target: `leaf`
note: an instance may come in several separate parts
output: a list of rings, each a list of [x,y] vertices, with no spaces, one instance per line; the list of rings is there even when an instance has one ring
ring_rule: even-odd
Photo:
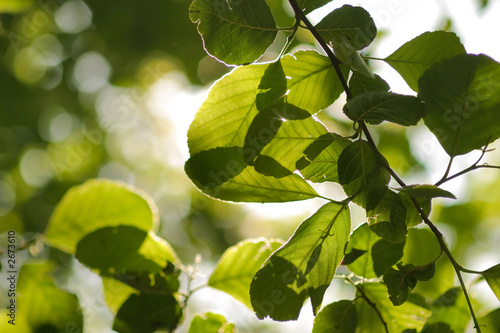
[[[261,319],[268,316],[277,321],[293,320],[297,318],[306,298],[310,295],[314,313],[316,314],[320,308],[324,293],[332,280],[336,269],[342,260],[349,235],[350,227],[350,218],[347,206],[334,203],[327,203],[318,210],[314,215],[302,222],[288,242],[275,252],[271,256],[253,278],[250,289],[250,296],[252,305],[257,315]]]
[[[406,221],[407,228],[410,228],[416,226],[422,222],[422,218],[409,196],[405,192],[401,192],[397,194],[402,201],[406,209],[407,214],[406,215]],[[431,209],[431,199],[417,199],[417,201],[420,205],[427,216],[429,216]]]
[[[385,195],[376,207],[372,210],[367,210],[368,223],[372,231],[374,231],[377,235],[390,242],[395,243],[402,242],[405,238],[407,233],[406,218],[406,209],[401,199],[393,191],[386,191]]]
[[[352,120],[357,122],[362,121],[377,125],[384,121],[392,122],[400,125],[407,126],[416,125],[423,115],[423,108],[422,104],[416,97],[396,94],[390,92],[374,91],[356,96],[347,102],[343,109],[345,114]]]
[[[426,324],[421,332],[422,333],[456,333],[451,328],[449,324],[441,322],[440,322],[428,325]]]
[[[249,165],[240,171],[240,163],[243,163],[242,156],[243,156],[242,149],[238,147],[228,147],[226,148],[218,148],[196,154],[189,159],[186,163],[185,168],[186,173],[197,187],[206,194],[215,198],[229,201],[242,202],[282,202],[308,199],[319,196],[308,183],[298,175],[294,174],[280,178],[265,175],[256,171],[255,167]],[[205,168],[204,161],[212,161],[217,160],[212,164],[208,164],[210,168]],[[209,165],[225,166],[220,169],[212,168]],[[224,159],[218,160],[223,155]],[[224,154],[220,152],[224,150]],[[236,170],[233,166],[237,166]]]
[[[499,332],[500,330],[500,308],[496,308],[498,309],[493,310],[486,315],[478,319],[479,323],[484,326],[482,329],[486,332],[484,333],[490,333]],[[483,328],[485,327],[488,329],[486,330]]]
[[[189,333],[236,333],[237,331],[235,325],[232,323],[228,323],[226,319],[223,315],[209,312],[208,312],[194,316],[189,329]]]
[[[426,116],[424,118],[425,125],[433,132],[447,153],[451,156],[461,155],[482,147],[500,137],[500,125],[498,121],[498,109],[500,105],[500,64],[485,55],[468,55],[462,54],[434,65],[419,79],[419,96],[425,103]]]
[[[500,264],[498,264],[486,270],[481,273],[496,296],[500,301]]]
[[[433,277],[435,269],[435,265],[433,261],[431,264],[415,266],[411,264],[404,265],[400,264],[397,265],[398,271],[390,266],[385,273],[383,279],[388,289],[389,298],[394,305],[398,306],[403,304],[407,300],[409,293],[416,285],[418,281],[427,281]]]
[[[314,10],[319,8],[332,1],[333,0],[297,0],[297,2],[305,14],[312,12]]]
[[[45,238],[50,245],[68,253],[75,254],[77,243],[88,234],[100,228],[119,226],[131,226],[147,232],[157,228],[158,220],[157,208],[151,198],[145,193],[131,186],[116,182],[104,180],[89,180],[83,184],[72,188],[67,192],[56,207],[45,232]]]
[[[350,263],[346,263],[348,269],[352,272],[361,277],[368,279],[376,278],[384,274],[387,268],[397,263],[403,255],[403,250],[406,242],[392,243],[382,239],[375,234],[365,222],[353,231],[346,252],[346,258],[355,251],[362,254]]]
[[[369,13],[363,7],[354,7],[349,5],[345,5],[340,8],[334,10],[320,21],[315,27],[318,31],[325,41],[335,44],[340,44],[342,40],[346,40],[349,46],[355,51],[363,49],[371,43],[374,39],[376,37],[377,31],[375,24]]]
[[[23,264],[20,270],[17,285],[16,296],[18,300],[17,308],[17,312],[18,317],[25,317],[28,324],[33,332],[44,329],[56,332],[62,332],[68,330],[83,331],[83,316],[77,296],[61,289],[56,286],[53,278],[50,274],[54,267],[54,263],[47,261],[31,261]]]
[[[344,91],[330,60],[326,57],[319,54],[315,51],[308,50],[306,51],[298,51],[290,55],[286,55],[281,59],[285,74],[289,78],[287,84],[289,91],[286,97],[287,102],[314,114],[332,104],[340,95]],[[347,79],[350,70],[342,64],[340,67],[345,79]]]
[[[352,94],[356,96],[369,92],[377,91],[388,92],[390,88],[386,81],[381,78],[380,76],[376,75],[372,78],[354,72],[350,79],[348,84]]]
[[[363,291],[370,301],[374,303],[377,309],[387,325],[388,332],[402,332],[406,329],[415,329],[420,332],[427,320],[431,315],[432,312],[411,302],[407,302],[400,306],[394,306],[387,296],[387,290],[386,286],[380,283],[365,283],[363,286]],[[366,301],[359,297],[356,301],[356,307],[358,315],[358,333],[371,333],[386,332],[380,324],[380,319],[371,307],[367,306]],[[378,326],[378,330],[373,328]]]
[[[426,32],[406,43],[384,60],[396,70],[413,90],[419,92],[418,80],[431,65],[445,59],[451,58],[456,55],[465,53],[464,46],[460,43],[460,39],[452,32],[436,31],[434,32]]]
[[[341,300],[328,305],[322,309],[315,318],[312,333],[354,333],[357,326],[357,313],[354,305],[354,301],[348,300]]]
[[[418,199],[428,200],[437,197],[442,197],[456,199],[455,195],[434,185],[424,185],[419,184],[415,185],[409,185],[402,188],[395,189],[400,192],[404,193],[411,197]]]
[[[362,140],[358,140],[350,144],[343,150],[338,159],[338,171],[339,181],[347,195],[356,197],[352,200],[368,210],[373,210],[382,199],[385,194],[390,177],[388,173],[383,167],[388,163],[381,155],[372,148],[368,142]]]
[[[1,0],[0,3],[0,13],[6,13],[15,14],[24,12],[30,9],[35,3],[33,0]]]
[[[242,241],[226,250],[221,257],[218,262],[208,281],[208,285],[214,288],[224,291],[247,306],[252,309],[249,292],[251,283],[254,276],[269,256],[283,244],[283,241],[271,240],[260,238]]]
[[[427,325],[442,323],[449,325],[449,326],[453,332],[465,332],[469,324],[471,318],[468,306],[462,291],[460,287],[453,287],[444,293],[431,304],[430,309],[432,311],[432,315],[428,320]]]
[[[276,25],[270,9],[264,0],[194,0],[189,7],[189,13],[191,21],[197,24],[198,31],[203,40],[205,51],[226,64],[240,65],[253,62],[261,56],[273,42],[277,33]]]

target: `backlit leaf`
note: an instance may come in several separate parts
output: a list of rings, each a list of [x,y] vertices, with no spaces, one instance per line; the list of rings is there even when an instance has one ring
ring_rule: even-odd
[[[497,298],[500,300],[500,264],[497,265],[492,267],[482,272],[482,274],[485,279],[490,287],[493,291]]]
[[[427,281],[433,277],[435,269],[435,263],[425,265],[415,266],[411,264],[404,265],[400,264],[397,264],[398,270],[391,267],[386,271],[383,278],[386,285],[387,285],[389,297],[393,304],[397,306],[402,305],[407,299],[410,291],[415,288],[417,281]]]
[[[418,80],[427,69],[433,64],[445,59],[450,58],[456,55],[465,53],[464,47],[460,42],[459,38],[452,32],[437,31],[433,32],[426,32],[406,43],[384,60],[397,71],[414,91],[418,91]]]
[[[500,106],[500,64],[485,55],[459,55],[432,66],[419,80],[419,96],[425,103],[426,115],[424,119],[425,124],[435,135],[447,153],[451,156],[461,155],[482,147],[500,137],[500,125],[498,121],[498,110]]]
[[[353,96],[357,96],[368,92],[377,91],[388,92],[390,88],[386,81],[381,78],[380,76],[376,75],[372,78],[354,72],[352,76],[349,81],[349,87]]]
[[[368,223],[372,231],[374,231],[377,235],[390,242],[395,243],[402,242],[405,238],[407,233],[406,218],[406,209],[401,199],[393,192],[388,190],[382,199],[373,210],[367,210]]]
[[[250,289],[250,295],[253,308],[259,318],[270,317],[275,320],[282,321],[297,319],[305,299],[310,296],[314,314],[318,312],[325,292],[333,277],[337,267],[343,258],[350,231],[350,218],[347,206],[333,203],[328,203],[321,207],[314,215],[302,222],[288,242],[274,253],[257,273],[252,281]]]
[[[312,333],[354,333],[357,326],[357,315],[354,302],[350,300],[341,300],[328,305],[322,309],[315,318]]]
[[[235,325],[232,323],[228,323],[226,319],[223,315],[209,312],[201,314],[195,316],[192,321],[189,329],[189,333],[236,333],[237,331]]]
[[[432,185],[423,185],[417,184],[419,185],[409,185],[402,188],[397,188],[396,190],[404,193],[408,195],[417,199],[431,199],[437,197],[443,197],[455,199],[457,198],[450,192],[439,188],[439,187]]]

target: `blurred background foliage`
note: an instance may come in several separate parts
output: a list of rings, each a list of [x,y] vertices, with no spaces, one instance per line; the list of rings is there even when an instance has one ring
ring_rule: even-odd
[[[320,203],[314,202],[274,205],[232,205],[207,198],[196,190],[184,174],[183,165],[187,157],[186,132],[211,83],[230,70],[205,54],[194,24],[188,18],[189,0],[151,0],[146,3],[132,0],[68,0],[0,0],[0,233],[10,230],[18,231],[18,241],[28,242],[27,250],[18,254],[23,261],[33,257],[49,258],[57,264],[55,281],[67,285],[73,270],[68,257],[55,250],[44,247],[35,239],[44,231],[54,207],[68,188],[94,177],[117,179],[141,188],[152,196],[159,207],[161,224],[159,235],[171,243],[183,262],[192,263],[196,254],[201,254],[207,270],[226,248],[244,238],[264,236],[287,239],[302,219],[310,214]],[[461,200],[451,204],[445,201],[433,207],[432,217],[442,229],[460,261],[474,269],[483,269],[500,262],[500,211],[499,173],[492,171],[480,171],[451,186]],[[432,182],[437,167],[444,168],[443,159],[433,159],[437,143],[418,126],[407,131],[396,126],[378,126],[376,136],[381,150],[398,173],[410,182]],[[317,116],[333,131],[346,135],[350,130],[341,111],[341,103],[337,103]],[[442,265],[439,278],[418,285],[441,294],[453,284],[454,278],[449,266]],[[279,26],[291,26],[294,21],[284,0],[268,0]],[[311,47],[312,38],[301,30],[292,48]],[[332,185],[318,188],[329,195],[342,197],[341,189]],[[452,18],[444,16],[433,28],[453,28]],[[273,45],[262,61],[272,60],[281,50]],[[354,224],[361,224],[365,218],[354,209]],[[411,258],[421,248],[405,249],[405,258]],[[430,242],[429,234],[420,230],[414,236]],[[489,153],[490,162],[500,164],[498,153]],[[491,299],[490,291],[479,284],[477,290]],[[477,0],[475,6],[487,9],[488,2]],[[279,33],[276,45],[281,45],[286,37]],[[468,160],[457,162],[457,168],[468,165]],[[0,247],[5,248],[6,237],[1,236]],[[83,278],[72,278],[75,285]],[[368,52],[379,46],[376,42]]]

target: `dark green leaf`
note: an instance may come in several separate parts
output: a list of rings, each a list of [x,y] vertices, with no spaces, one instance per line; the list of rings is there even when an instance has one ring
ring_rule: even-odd
[[[199,33],[202,37],[205,49],[208,53],[227,64],[234,64],[238,65],[252,62],[258,59],[274,41],[277,33],[276,25],[270,9],[264,0],[194,0],[189,8],[190,18],[193,23],[197,23]]]
[[[357,96],[368,92],[377,91],[387,92],[390,88],[389,86],[380,76],[376,75],[372,78],[354,72],[349,82],[349,87],[353,96]]]
[[[309,13],[318,8],[319,8],[332,1],[333,0],[297,0],[297,2],[305,14]]]
[[[251,283],[250,294],[252,305],[257,315],[261,319],[268,316],[275,320],[281,321],[297,319],[305,299],[310,295],[314,313],[316,314],[320,308],[324,293],[332,280],[336,269],[342,260],[349,235],[350,227],[350,218],[347,206],[329,203],[320,208],[314,215],[302,222],[288,242],[271,256],[257,273]]]
[[[500,264],[498,264],[486,270],[481,273],[496,296],[500,301]]]
[[[500,137],[500,122],[498,122],[498,110],[500,106],[500,64],[485,55],[475,55],[463,54],[436,64],[426,71],[419,81],[419,96],[425,103],[426,114],[424,120],[425,124],[435,135],[447,153],[451,156],[461,155],[482,147]]]
[[[232,323],[228,323],[226,319],[223,315],[209,312],[201,314],[195,316],[192,321],[189,329],[189,333],[236,333],[237,331],[235,325]]]
[[[377,235],[390,242],[395,243],[402,242],[405,238],[407,233],[406,218],[406,209],[401,199],[393,192],[388,190],[382,199],[373,210],[367,210],[368,222],[372,231],[374,231]]]
[[[235,245],[227,249],[219,260],[214,270],[209,278],[208,285],[223,291],[229,294],[252,309],[249,292],[252,279],[268,257],[284,243],[276,240],[256,239],[242,241]]]
[[[449,324],[441,322],[438,322],[433,324],[427,325],[426,324],[421,332],[422,333],[456,333],[451,328]]]
[[[450,58],[456,55],[465,53],[465,50],[459,39],[454,33],[441,31],[427,32],[417,37],[406,43],[384,60],[397,71],[414,91],[418,91],[418,80],[427,69],[433,64],[445,59]]]
[[[409,293],[416,285],[418,281],[426,281],[432,278],[435,270],[435,264],[432,263],[427,265],[415,266],[411,264],[404,265],[398,264],[398,270],[391,267],[387,269],[384,275],[384,281],[387,286],[389,297],[393,304],[397,306],[402,305],[407,300]]]
[[[356,228],[352,234],[347,248],[344,263],[348,266],[349,270],[359,276],[369,279],[383,275],[387,268],[397,263],[403,255],[403,249],[406,242],[392,243],[382,239],[375,234],[366,223]],[[345,263],[352,253],[362,253],[351,263]]]
[[[274,103],[283,98],[287,90],[287,83],[283,67],[280,60],[276,61],[276,62],[269,64],[262,77],[258,87],[261,91],[256,98],[256,104],[258,109],[261,110],[265,107]]]
[[[355,196],[353,201],[369,210],[373,210],[384,197],[390,177],[388,172],[383,168],[388,162],[365,141],[359,140],[352,143],[343,150],[338,159],[338,168],[339,182],[348,196]]]
[[[321,310],[315,318],[312,333],[354,333],[357,326],[357,315],[354,303],[354,301],[348,300],[340,300],[327,306]]]
[[[380,91],[374,91],[356,96],[347,102],[343,109],[345,114],[353,121],[365,121],[372,124],[379,124],[384,121],[387,121],[406,126],[416,125],[423,115],[423,107],[421,101],[415,97]]]
[[[347,43],[355,51],[363,49],[371,43],[376,36],[377,30],[374,22],[369,13],[363,7],[354,7],[349,5],[345,5],[333,11],[324,18],[315,26],[318,31],[325,41],[337,44]]]
[[[402,188],[397,188],[396,190],[404,193],[411,197],[418,199],[428,200],[437,197],[443,197],[455,199],[457,198],[453,194],[434,185],[422,185],[418,184],[416,185],[409,185]]]
[[[88,234],[98,229],[106,227],[113,227],[121,225],[134,227],[147,232],[151,230],[156,231],[158,220],[157,209],[152,199],[141,191],[125,184],[102,180],[89,180],[83,184],[72,188],[66,193],[56,208],[45,231],[45,238],[50,245],[69,253],[74,254],[78,242]]]

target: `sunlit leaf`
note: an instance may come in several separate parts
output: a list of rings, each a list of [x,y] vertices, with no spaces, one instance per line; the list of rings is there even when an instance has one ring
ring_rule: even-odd
[[[364,48],[370,44],[378,33],[374,22],[369,13],[363,7],[354,7],[349,5],[345,5],[333,11],[325,17],[315,26],[319,33],[325,40],[334,44],[340,44],[344,40],[356,51]]]
[[[442,197],[456,199],[455,195],[448,191],[439,188],[439,187],[432,185],[423,185],[420,184],[416,185],[409,185],[402,188],[397,188],[396,190],[404,193],[408,195],[417,199],[431,199],[437,197]]]
[[[312,333],[354,333],[357,326],[357,315],[354,303],[352,300],[340,300],[325,307],[319,312],[314,321]]]
[[[438,297],[435,301],[431,303],[430,308],[432,315],[428,320],[427,325],[442,323],[446,324],[455,332],[465,332],[471,319],[471,318],[468,306],[462,291],[460,287],[453,287]]]
[[[397,263],[403,255],[403,249],[406,242],[392,243],[382,239],[375,234],[365,222],[352,233],[346,252],[345,262],[351,253],[362,253],[353,261],[346,264],[350,271],[359,276],[369,279],[378,277],[384,274],[387,268]]]
[[[370,301],[374,303],[387,326],[388,332],[402,332],[407,329],[415,329],[419,331],[422,329],[432,312],[411,302],[407,302],[400,306],[394,306],[387,296],[387,287],[381,283],[365,283],[363,286],[363,291]],[[372,308],[366,305],[366,301],[359,297],[356,301],[356,307],[358,315],[358,325],[361,329],[356,332],[363,333],[381,333],[385,332],[380,323],[380,319]],[[370,330],[370,323],[372,327],[377,329]]]
[[[498,110],[500,106],[500,64],[485,55],[459,55],[432,66],[419,80],[419,96],[425,103],[426,115],[424,119],[425,124],[435,135],[447,153],[451,156],[461,155],[482,147],[500,137],[500,125],[498,121]]]
[[[407,233],[406,218],[406,209],[401,199],[393,192],[388,190],[382,199],[373,210],[367,210],[368,223],[372,231],[374,231],[377,235],[390,242],[397,243],[402,242],[405,238]]]
[[[368,142],[360,140],[352,143],[343,150],[338,160],[338,168],[339,182],[348,196],[355,196],[353,201],[359,204],[368,210],[374,209],[383,198],[387,189],[390,176],[383,166],[388,162],[372,148]]]
[[[227,64],[234,64],[238,65],[252,62],[258,59],[272,43],[277,33],[276,25],[271,11],[264,0],[194,0],[189,8],[190,19],[193,23],[197,23],[199,33],[202,37],[206,51]]]
[[[356,96],[347,102],[343,109],[345,114],[353,121],[365,121],[372,124],[379,124],[384,121],[388,121],[405,126],[409,126],[416,125],[423,115],[423,107],[421,101],[412,96],[402,95],[389,92],[373,91]]]
[[[325,292],[333,277],[336,269],[344,256],[344,251],[348,240],[350,229],[350,220],[349,211],[346,206],[333,203],[328,203],[320,208],[314,215],[302,222],[288,242],[271,256],[257,273],[251,283],[250,294],[252,305],[257,315],[261,319],[268,316],[275,320],[281,321],[297,319],[305,299],[310,296],[314,314],[318,312]]]
[[[77,243],[88,234],[98,229],[106,227],[115,227],[120,225],[134,227],[147,232],[156,229],[158,221],[157,209],[152,200],[147,194],[131,186],[120,183],[103,180],[89,180],[83,184],[72,188],[67,192],[56,207],[45,232],[45,238],[50,245],[69,253],[75,253]]]
[[[228,323],[226,319],[223,315],[209,312],[197,315],[193,318],[189,329],[189,333],[236,333],[237,331],[235,325],[232,323]]]
[[[354,72],[352,76],[349,81],[349,87],[353,96],[357,96],[366,93],[374,91],[378,91],[387,92],[390,88],[386,81],[381,78],[380,76],[376,75],[372,78]]]
[[[486,270],[481,273],[496,296],[500,301],[500,264],[498,264]]]
[[[406,43],[384,60],[397,71],[414,91],[418,91],[418,80],[427,69],[433,64],[445,59],[450,58],[456,55],[465,53],[464,46],[460,43],[460,39],[452,32],[437,31],[433,32],[426,32]]]
[[[398,193],[398,195],[402,201],[406,209],[407,214],[406,215],[406,224],[408,228],[414,227],[422,222],[422,217],[411,199],[407,194],[403,192],[404,193]],[[417,201],[420,205],[427,216],[429,216],[431,209],[431,199],[417,199]]]
[[[385,272],[383,280],[387,286],[389,297],[393,304],[397,306],[402,305],[407,299],[410,291],[414,289],[418,281],[427,281],[433,277],[435,269],[435,264],[431,262],[431,264],[415,266],[411,264],[402,265],[401,263],[397,265],[398,269],[397,270],[391,267]]]
[[[478,319],[479,323],[485,326],[481,329],[486,333],[491,333],[500,332],[500,308],[497,308],[486,315]]]
[[[229,294],[252,309],[249,292],[252,279],[268,257],[284,243],[276,240],[258,239],[242,241],[226,250],[218,262],[208,281],[208,285],[223,291]]]

